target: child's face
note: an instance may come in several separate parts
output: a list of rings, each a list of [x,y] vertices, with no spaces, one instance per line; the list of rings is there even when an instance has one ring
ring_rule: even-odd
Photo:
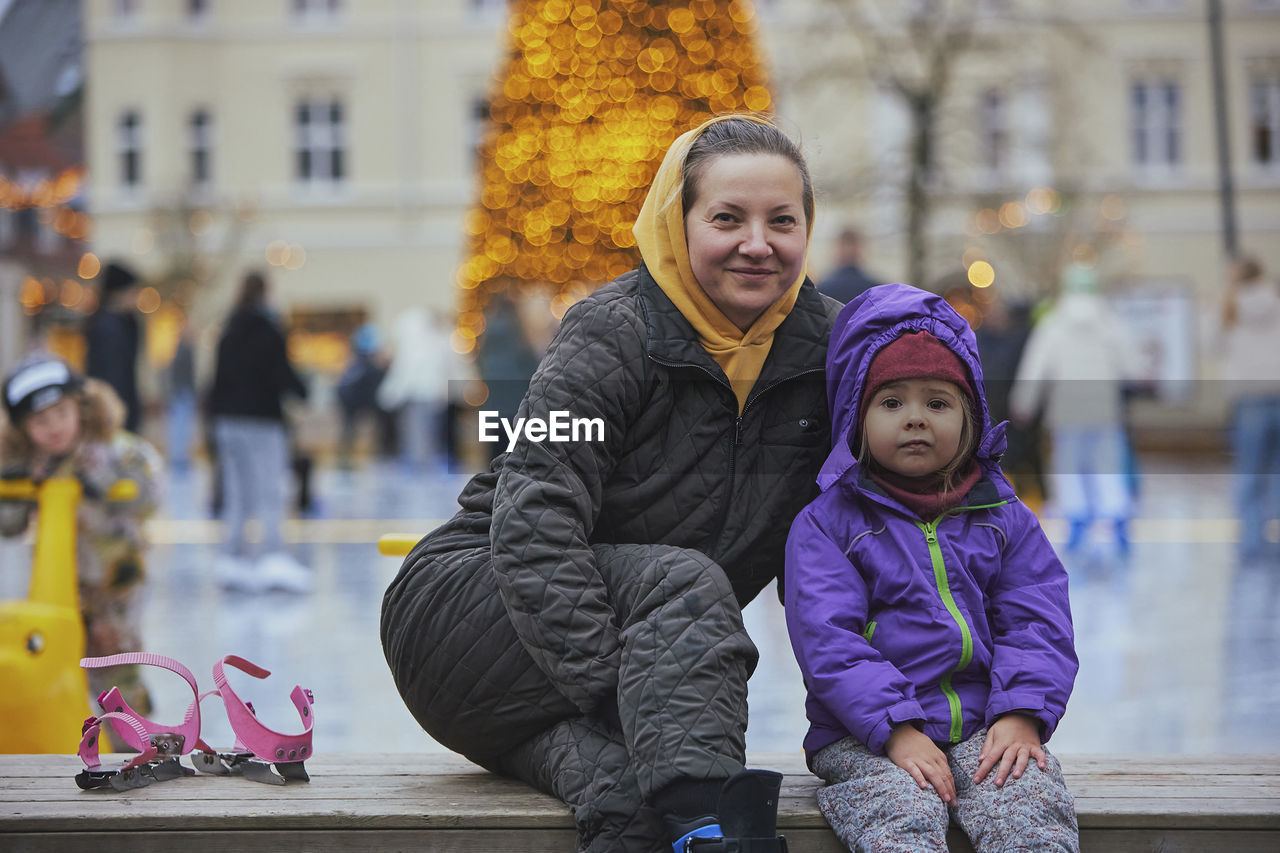
[[[936,473],[950,463],[958,452],[964,421],[964,395],[954,383],[935,379],[908,379],[883,385],[870,399],[864,423],[868,449],[875,460],[888,471],[904,476],[918,477]]]
[[[27,417],[23,426],[27,436],[39,451],[51,455],[59,455],[69,452],[74,446],[78,438],[80,424],[79,407],[74,397],[64,397],[52,405]]]

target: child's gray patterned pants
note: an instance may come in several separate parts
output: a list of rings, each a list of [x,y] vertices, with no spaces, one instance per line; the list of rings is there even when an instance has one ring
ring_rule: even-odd
[[[1020,779],[1009,776],[1001,788],[994,785],[995,769],[977,786],[972,781],[987,732],[985,728],[946,751],[955,785],[957,804],[947,807],[933,790],[921,790],[913,778],[885,756],[876,756],[851,737],[822,748],[812,760],[813,771],[828,784],[818,791],[819,809],[848,849],[868,853],[916,853],[948,850],[946,839],[949,817],[969,836],[977,853],[1020,851],[1079,853],[1078,830],[1073,798],[1066,787],[1058,760],[1049,755],[1047,771],[1041,771],[1032,758]]]

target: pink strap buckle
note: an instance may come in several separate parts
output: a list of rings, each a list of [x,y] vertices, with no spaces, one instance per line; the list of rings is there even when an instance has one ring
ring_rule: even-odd
[[[188,707],[181,724],[174,726],[157,723],[141,715],[129,706],[117,688],[113,687],[97,698],[102,711],[125,715],[141,725],[145,731],[144,739],[156,747],[158,755],[165,757],[185,754],[197,748],[208,749],[200,740],[201,725],[197,685],[193,675],[183,664],[166,656],[148,653],[122,653],[114,655],[81,659],[80,664],[83,668],[102,668],[121,665],[149,665],[166,669],[179,675],[187,682],[192,691],[193,701]],[[141,747],[130,740],[136,730],[121,717],[104,715],[111,723],[112,729],[120,740],[137,748]]]
[[[235,655],[227,655],[213,665],[213,675],[217,691],[223,700],[229,721],[237,739],[236,749],[244,748],[260,760],[277,763],[300,762],[311,756],[313,727],[312,707],[314,700],[312,692],[295,685],[290,697],[302,720],[304,731],[298,734],[283,734],[268,728],[259,721],[251,706],[240,699],[225,677],[224,664],[232,666],[255,678],[264,679],[270,675],[269,671]]]

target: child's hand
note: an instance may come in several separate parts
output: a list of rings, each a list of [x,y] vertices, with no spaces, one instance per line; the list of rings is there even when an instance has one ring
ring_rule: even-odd
[[[951,774],[947,758],[928,736],[910,724],[895,727],[886,744],[886,754],[897,766],[907,771],[924,791],[932,787],[944,803],[952,804],[956,802],[954,781]]]
[[[998,762],[999,768],[994,780],[997,787],[1004,784],[1012,768],[1013,779],[1021,777],[1030,758],[1034,756],[1041,770],[1047,769],[1047,756],[1043,749],[1039,734],[1039,723],[1035,718],[1021,713],[1012,713],[1000,717],[990,726],[979,756],[980,764],[972,780],[979,784]]]

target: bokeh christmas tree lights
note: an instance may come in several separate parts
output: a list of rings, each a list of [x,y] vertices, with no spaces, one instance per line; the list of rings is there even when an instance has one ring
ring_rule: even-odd
[[[754,45],[755,13],[749,0],[525,0],[511,3],[509,47],[490,102],[490,120],[480,150],[479,199],[467,217],[468,255],[458,273],[460,312],[454,348],[470,353],[484,325],[483,308],[490,294],[524,285],[551,288],[551,309],[558,314],[581,296],[639,263],[631,228],[665,151],[678,135],[715,115],[736,111],[769,112],[773,101]]]

